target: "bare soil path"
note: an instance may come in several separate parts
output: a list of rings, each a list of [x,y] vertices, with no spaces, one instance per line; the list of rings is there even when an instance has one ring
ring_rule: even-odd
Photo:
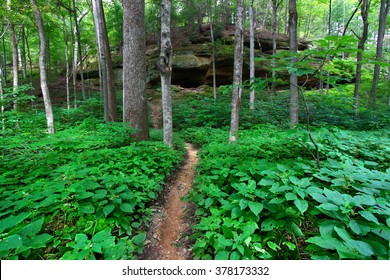
[[[187,202],[181,200],[185,196],[191,188],[195,174],[194,168],[198,161],[197,154],[197,150],[190,144],[186,143],[187,155],[187,159],[180,169],[170,178],[162,195],[162,199],[156,207],[156,210],[152,219],[147,237],[144,253],[138,259],[169,260],[183,260],[192,258],[191,243],[188,239],[192,217],[191,212],[193,212],[192,206]]]

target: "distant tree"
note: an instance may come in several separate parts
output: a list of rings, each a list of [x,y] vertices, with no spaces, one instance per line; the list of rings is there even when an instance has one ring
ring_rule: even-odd
[[[296,0],[289,0],[289,48],[290,48],[292,64],[295,64],[297,61],[296,55],[298,50],[297,37],[297,28],[298,16],[296,6]],[[290,122],[294,125],[298,123],[299,104],[298,103],[298,83],[297,74],[293,71],[290,75]]]
[[[379,23],[377,40],[376,53],[376,59],[378,62],[382,60],[383,56],[383,41],[386,28],[387,16],[389,12],[390,0],[381,0],[380,10],[379,17]],[[379,80],[380,72],[380,65],[377,63],[374,68],[372,87],[370,93],[370,107],[375,109],[376,105],[376,98]]]
[[[241,98],[240,92],[241,92],[242,77],[243,57],[243,33],[244,11],[244,0],[237,0],[237,7],[235,29],[235,45],[234,62],[233,81],[231,118],[230,130],[229,139],[229,143],[236,142],[237,138],[239,123],[240,97]]]
[[[370,0],[364,0],[362,1],[361,10],[361,15],[363,23],[363,32],[360,38],[358,45],[357,60],[356,58],[357,63],[356,70],[356,78],[354,90],[354,103],[353,105],[355,113],[355,117],[357,115],[358,111],[359,98],[361,82],[361,78],[362,62],[363,54],[365,47],[365,43],[368,37],[368,28],[369,24],[368,19],[368,15],[370,7]]]
[[[14,97],[13,106],[15,110],[17,107],[17,101],[16,92],[19,85],[19,76],[18,72],[19,68],[19,51],[17,41],[15,34],[15,26],[11,19],[10,18],[9,23],[10,40],[12,48],[12,57],[13,87],[13,91]],[[7,11],[10,15],[11,13],[11,4],[12,4],[11,0],[7,0]]]
[[[46,57],[46,51],[47,53],[46,45],[46,41],[43,22],[41,13],[37,4],[36,0],[31,0],[31,4],[33,8],[36,21],[38,29],[40,50],[39,48],[39,58],[40,78],[41,88],[43,96],[46,117],[48,132],[49,134],[53,134],[55,131],[54,122],[54,118],[50,96],[47,82]]]
[[[146,52],[145,35],[144,10],[145,4],[144,0],[123,0],[123,6],[124,10],[123,19],[123,71],[123,122],[129,123],[130,127],[137,130],[134,136],[135,140],[140,141],[149,139],[149,132],[147,110],[146,81]]]
[[[254,34],[255,36],[254,17],[253,0],[249,0],[249,17],[250,25],[249,29],[250,37],[250,82],[252,83],[254,82],[255,74],[255,58],[254,60],[255,55]],[[253,86],[250,92],[250,110],[254,110],[255,95],[255,91]]]
[[[162,0],[161,9],[161,50],[159,58],[158,67],[160,71],[161,82],[162,98],[163,126],[164,142],[171,147],[173,146],[172,139],[172,113],[171,90],[172,60],[172,51],[170,26],[171,8],[171,0]]]
[[[101,70],[101,76],[100,83],[102,88],[104,100],[104,117],[106,122],[114,122],[118,121],[117,106],[116,99],[116,95],[114,83],[114,74],[112,64],[111,54],[106,25],[105,17],[102,0],[92,0],[93,14],[95,30],[97,40],[98,50],[99,63]]]

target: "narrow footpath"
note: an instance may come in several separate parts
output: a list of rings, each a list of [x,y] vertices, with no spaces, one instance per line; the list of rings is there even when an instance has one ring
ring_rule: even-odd
[[[192,217],[190,216],[191,210],[191,205],[187,202],[182,201],[182,197],[186,195],[191,188],[195,174],[195,166],[198,162],[197,151],[192,144],[186,143],[187,159],[181,167],[170,179],[163,192],[161,200],[157,206],[147,235],[144,252],[138,259],[161,260],[184,260],[193,258],[188,237]]]

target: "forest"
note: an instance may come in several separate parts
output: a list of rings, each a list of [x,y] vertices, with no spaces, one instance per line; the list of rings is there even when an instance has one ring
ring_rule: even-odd
[[[0,0],[1,27],[0,36],[0,260],[129,260],[144,259],[173,260],[390,260],[390,41],[389,0],[45,0]]]

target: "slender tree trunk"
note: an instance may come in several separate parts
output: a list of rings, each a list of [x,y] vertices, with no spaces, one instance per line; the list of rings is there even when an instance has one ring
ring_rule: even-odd
[[[389,12],[390,0],[381,0],[379,19],[379,23],[377,40],[376,55],[376,59],[378,62],[382,60],[383,56],[383,41],[386,28],[386,24],[388,12]],[[377,62],[374,67],[374,72],[372,86],[370,93],[370,107],[375,110],[376,107],[376,100],[379,80],[380,72],[380,66]]]
[[[261,30],[266,30],[266,23],[269,11],[271,7],[271,4],[273,0],[269,0],[266,7],[263,18],[261,25]]]
[[[46,67],[46,44],[43,21],[41,14],[36,2],[36,0],[30,0],[33,7],[36,21],[38,28],[39,39],[40,45],[39,57],[40,75],[41,87],[43,96],[45,111],[48,130],[48,133],[51,134],[55,132],[54,123],[54,117],[49,93],[49,89],[47,84]]]
[[[254,86],[255,72],[255,51],[254,40],[255,34],[254,19],[253,4],[253,0],[249,0],[249,10],[250,30],[249,28],[250,34],[250,81],[251,85],[250,98],[250,110],[254,110],[255,94]]]
[[[66,74],[65,80],[66,84],[66,99],[67,109],[70,110],[70,97],[69,78],[70,71],[69,66],[69,35],[68,28],[67,26],[65,17],[63,15],[63,24],[64,32],[65,50],[65,54]]]
[[[237,0],[236,24],[235,27],[235,48],[234,61],[233,84],[232,98],[231,121],[229,139],[229,143],[232,143],[236,141],[238,132],[239,124],[240,94],[241,90],[242,77],[243,57],[243,39],[244,5],[244,0]]]
[[[215,101],[217,98],[216,77],[216,73],[215,58],[215,44],[213,26],[214,22],[213,17],[213,5],[211,0],[210,1],[210,32],[212,47],[212,62],[213,80],[213,96]]]
[[[297,43],[297,26],[298,18],[296,6],[296,0],[289,0],[289,29],[290,51],[292,55],[292,62],[294,65],[297,61],[296,55],[298,50]],[[299,112],[298,95],[298,83],[297,76],[295,72],[290,74],[290,121],[293,126],[298,123]]]
[[[28,34],[25,38],[26,41],[25,42],[27,51],[27,55],[29,62],[29,76],[30,84],[32,84],[33,83],[32,74],[33,69],[31,53],[29,45],[28,36]]]
[[[4,138],[5,136],[5,124],[4,109],[3,100],[4,102],[3,89],[2,81],[3,75],[2,70],[2,66],[0,66],[0,104],[1,118],[2,134]]]
[[[272,0],[272,22],[271,26],[272,32],[272,52],[273,56],[271,64],[272,64],[272,66],[271,93],[274,94],[275,92],[275,82],[276,72],[274,69],[276,65],[276,61],[275,57],[277,48],[276,35],[276,27],[277,9],[277,5],[276,1],[278,0]]]
[[[7,84],[7,68],[6,70],[7,64],[6,66],[7,56],[5,42],[5,37],[3,33],[2,39],[2,43],[3,57],[3,71],[4,81],[3,83],[5,87]],[[5,32],[4,29],[3,32]]]
[[[105,18],[102,0],[92,0],[94,22],[95,24],[95,30],[97,38],[98,43],[99,57],[102,73],[102,78],[101,80],[105,104],[105,122],[114,122],[118,121],[117,106],[116,99],[116,95],[114,83],[114,78],[112,65],[111,54],[106,26]]]
[[[171,90],[171,84],[172,62],[172,48],[170,34],[171,1],[172,0],[162,0],[161,9],[161,50],[159,59],[158,66],[160,73],[161,80],[162,98],[163,126],[164,142],[165,143],[172,147],[172,113]]]
[[[124,42],[123,51],[123,122],[129,123],[130,127],[137,130],[134,136],[135,140],[140,141],[149,139],[149,133],[147,109],[146,82],[146,59],[145,55],[146,51],[145,36],[144,12],[145,4],[144,0],[123,0],[123,6],[124,12],[123,17],[123,38]]]
[[[79,26],[83,18],[88,12],[86,9],[78,18],[77,15],[77,11],[76,2],[77,1],[73,0],[73,12],[75,24],[74,29],[74,31],[77,43],[77,55],[79,56],[80,62],[79,61],[80,69],[81,85],[83,101],[84,100],[86,99],[85,92],[84,78],[83,71],[83,58],[82,51],[80,34],[80,30]]]
[[[329,0],[328,18],[328,35],[331,35],[332,31],[331,33],[331,29],[332,13],[332,0]]]
[[[23,79],[26,80],[27,78],[27,67],[26,50],[26,46],[25,42],[26,38],[25,27],[26,26],[22,25],[22,30],[21,39],[22,43],[21,56],[22,67]]]
[[[362,62],[363,54],[365,47],[365,43],[367,39],[368,35],[368,28],[369,24],[368,20],[368,16],[370,5],[370,0],[363,0],[363,3],[361,7],[361,15],[363,22],[363,32],[362,36],[359,41],[358,46],[359,51],[357,53],[356,79],[355,83],[354,94],[354,104],[353,104],[355,116],[357,116],[358,112],[359,97],[361,82],[361,76]]]
[[[17,98],[16,94],[19,83],[19,76],[18,72],[19,64],[19,55],[15,33],[14,24],[11,23],[9,26],[10,34],[10,40],[12,47],[12,55],[13,83],[13,93],[14,97],[13,104],[14,109],[17,109]]]

